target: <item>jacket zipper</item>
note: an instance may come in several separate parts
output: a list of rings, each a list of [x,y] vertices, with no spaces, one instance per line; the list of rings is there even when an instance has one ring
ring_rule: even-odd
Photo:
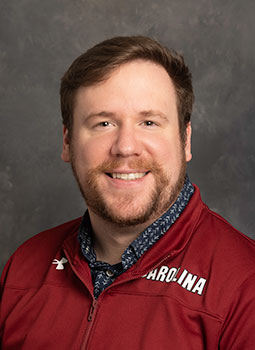
[[[87,318],[88,324],[82,344],[81,349],[81,350],[85,350],[86,348],[91,331],[92,328],[94,323],[96,311],[98,303],[96,299],[94,297],[93,300],[91,304]]]
[[[90,307],[87,319],[88,323],[88,326],[82,343],[81,350],[86,350],[86,348],[91,331],[95,320],[96,312],[98,304],[98,302],[93,296],[93,300]],[[153,267],[153,269],[157,268],[160,265],[167,259],[172,255],[170,254],[165,257],[158,263]],[[104,292],[111,288],[111,285],[104,290],[103,290],[99,297],[100,298]],[[133,280],[137,280],[135,279],[141,278],[140,274],[139,276],[133,277],[132,279],[128,279],[128,281]],[[114,286],[127,282],[127,280],[123,281],[118,282]]]
[[[71,262],[70,264],[70,265],[74,273],[85,286],[88,290],[90,294],[92,297],[92,301],[87,318],[88,323],[82,342],[80,349],[81,350],[85,350],[91,330],[93,326],[95,318],[95,315],[98,303],[96,299],[95,299],[93,295],[87,287],[85,283],[83,281],[79,273],[75,268]],[[64,248],[64,251],[67,257],[70,262],[72,261],[67,251]]]
[[[89,314],[87,320],[88,318],[88,322],[91,322],[93,320],[93,316],[97,305],[97,301],[98,300],[94,299],[91,305],[89,312]]]

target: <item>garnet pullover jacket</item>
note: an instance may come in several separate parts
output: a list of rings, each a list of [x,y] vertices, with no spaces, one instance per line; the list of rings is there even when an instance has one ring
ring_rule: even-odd
[[[201,200],[198,188],[195,186],[195,192],[180,217],[159,241],[141,257],[135,265],[121,275],[95,300],[93,296],[93,286],[89,267],[80,250],[77,234],[81,219],[77,219],[41,233],[28,240],[11,257],[4,270],[1,281],[1,289],[0,334],[2,350],[53,350],[57,349],[66,350],[75,349],[106,350],[157,350],[173,349],[177,350],[224,349],[250,350],[255,348],[255,245],[253,241],[236,230],[217,214],[211,211]]]

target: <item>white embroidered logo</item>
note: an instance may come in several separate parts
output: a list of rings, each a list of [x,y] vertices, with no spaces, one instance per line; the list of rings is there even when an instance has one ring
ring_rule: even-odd
[[[64,265],[62,265],[68,262],[68,260],[66,258],[62,257],[61,260],[54,259],[52,263],[53,264],[57,264],[56,269],[58,270],[62,270],[64,269]]]

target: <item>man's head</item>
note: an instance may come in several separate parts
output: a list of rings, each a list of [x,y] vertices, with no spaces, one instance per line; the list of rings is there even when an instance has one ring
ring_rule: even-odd
[[[169,51],[150,39],[139,37],[115,38],[100,44],[91,49],[74,62],[62,79],[61,93],[62,109],[64,125],[63,160],[71,163],[77,181],[91,213],[111,222],[122,226],[146,223],[160,216],[175,200],[183,185],[186,171],[186,162],[191,159],[190,142],[191,128],[189,123],[193,97],[190,74],[181,57],[176,54],[172,55]]]

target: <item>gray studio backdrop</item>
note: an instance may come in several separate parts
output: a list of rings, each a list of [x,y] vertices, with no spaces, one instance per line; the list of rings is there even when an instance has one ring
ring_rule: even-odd
[[[255,84],[254,73],[255,69],[254,18],[255,9],[253,0],[171,0],[72,0],[0,0],[0,116],[1,120],[0,185],[1,195],[0,226],[0,247],[1,269],[12,252],[29,237],[43,230],[82,215],[85,207],[72,176],[69,166],[60,160],[62,130],[58,94],[60,77],[74,58],[99,41],[117,35],[135,35],[140,34],[154,37],[166,45],[183,53],[193,73],[196,102],[193,115],[193,159],[189,167],[189,174],[192,181],[200,186],[203,199],[214,210],[220,213],[237,228],[255,239],[254,203],[255,149],[254,145],[255,131]]]

